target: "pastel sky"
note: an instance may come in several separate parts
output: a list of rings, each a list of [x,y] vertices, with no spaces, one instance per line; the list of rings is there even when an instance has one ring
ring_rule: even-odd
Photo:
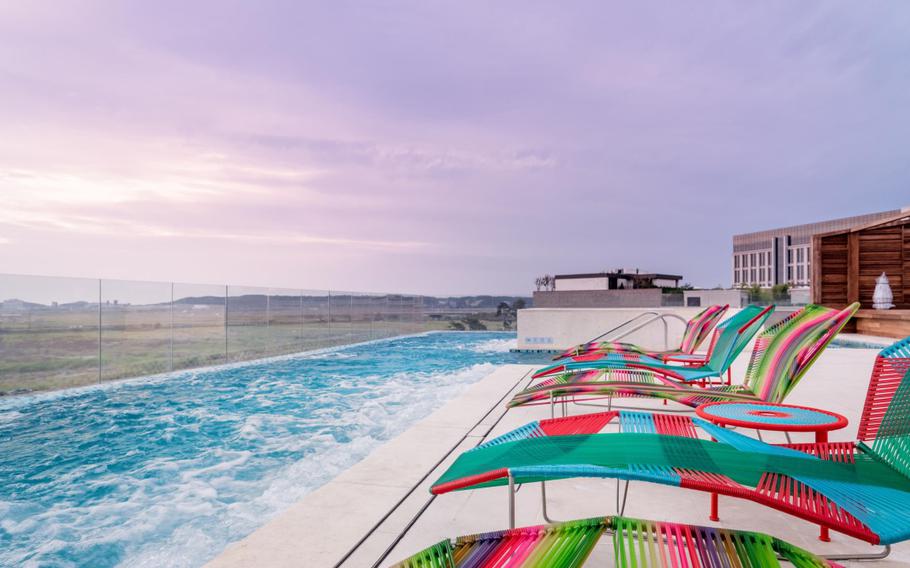
[[[600,270],[623,266],[678,273],[700,286],[729,285],[732,234],[910,205],[910,4],[898,2],[450,2],[184,2],[146,2],[0,2],[0,272],[425,293],[528,293],[537,274]]]

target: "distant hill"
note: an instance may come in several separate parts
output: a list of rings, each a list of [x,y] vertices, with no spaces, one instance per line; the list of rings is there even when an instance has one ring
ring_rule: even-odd
[[[381,305],[385,304],[398,306],[419,305],[426,311],[464,310],[493,311],[503,302],[513,305],[519,299],[523,301],[526,307],[532,307],[532,298],[523,296],[485,295],[455,296],[424,296],[393,294],[383,295],[379,294],[333,293],[330,298],[333,304],[341,305],[352,303],[357,306]],[[274,307],[300,306],[301,296],[295,295],[282,295],[246,294],[229,297],[230,306],[242,309],[256,309],[263,308],[268,304]],[[0,308],[6,313],[20,311],[58,309],[72,310],[97,309],[97,302],[82,301],[66,303],[54,306],[14,299],[0,301]],[[179,298],[174,301],[174,305],[201,305],[224,306],[224,296],[203,296]],[[303,306],[321,306],[327,303],[329,295],[302,295]],[[166,303],[144,304],[147,306],[170,305]]]

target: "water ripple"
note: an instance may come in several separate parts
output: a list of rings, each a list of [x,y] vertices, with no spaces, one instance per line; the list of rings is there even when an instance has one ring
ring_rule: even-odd
[[[182,373],[11,401],[0,409],[0,566],[200,566],[231,542],[246,535],[304,495],[317,488],[493,370],[498,363],[519,362],[519,356],[508,352],[515,336],[501,333],[436,333],[257,363]]]

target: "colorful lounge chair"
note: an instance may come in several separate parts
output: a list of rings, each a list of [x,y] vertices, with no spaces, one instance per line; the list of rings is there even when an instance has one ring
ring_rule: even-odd
[[[658,372],[665,372],[678,381],[704,381],[713,377],[721,377],[749,342],[761,328],[774,309],[773,305],[763,308],[756,306],[747,306],[734,315],[717,325],[706,359],[700,364],[685,367],[669,364],[662,360],[639,353],[614,351],[608,352],[595,352],[572,357],[536,371],[533,375],[534,380],[562,373],[613,368],[644,368]]]
[[[533,422],[462,454],[430,489],[434,495],[464,489],[506,485],[510,487],[510,522],[514,520],[514,484],[580,477],[599,477],[647,481],[747,499],[873,544],[887,545],[910,538],[910,420],[910,336],[881,351],[875,362],[856,442],[814,443],[772,445],[689,416],[614,411]],[[596,433],[616,418],[623,433]],[[699,430],[711,440],[698,437]]]
[[[730,305],[712,305],[701,311],[687,322],[679,346],[675,349],[660,351],[649,350],[633,344],[615,341],[591,341],[568,349],[553,358],[554,361],[566,358],[594,353],[627,352],[643,355],[664,361],[672,360],[683,361],[702,361],[701,357],[692,359],[687,357],[693,356],[698,348],[711,333]]]
[[[575,568],[585,565],[604,534],[611,535],[614,562],[616,567],[667,568],[773,568],[781,566],[780,558],[799,568],[833,568],[841,566],[786,542],[762,533],[731,530],[617,517],[604,517],[528,527],[459,537],[454,541],[444,540],[393,566],[393,568]]]
[[[700,387],[683,384],[677,379],[703,375],[685,375],[687,369],[670,370],[666,369],[656,370],[632,364],[625,368],[607,368],[566,374],[543,381],[516,394],[509,403],[510,407],[547,404],[552,405],[559,400],[584,398],[589,400],[618,397],[647,397],[671,400],[693,408],[709,402],[728,401],[749,401],[782,402],[798,383],[824,349],[860,307],[855,303],[840,311],[811,304],[764,331],[756,340],[743,383],[739,385],[713,385]]]

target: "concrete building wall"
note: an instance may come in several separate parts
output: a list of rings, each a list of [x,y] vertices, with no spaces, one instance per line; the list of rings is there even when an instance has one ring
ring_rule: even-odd
[[[557,278],[555,281],[555,291],[561,292],[564,291],[579,291],[604,290],[608,290],[608,279],[605,277],[599,277],[597,278]]]
[[[748,295],[745,291],[724,289],[722,290],[685,290],[683,293],[685,307],[699,307],[704,308],[710,305],[719,304],[728,304],[733,308],[740,308],[744,306],[748,303]]]
[[[646,311],[679,315],[684,320],[688,320],[699,312],[701,308],[611,309],[558,309],[532,308],[518,311],[518,349],[562,349],[585,342]],[[622,340],[649,348],[664,349],[664,328],[660,322],[654,322]],[[685,325],[680,321],[670,318],[668,322],[667,342],[671,348],[679,344]],[[732,307],[724,317],[728,317],[739,310]]]
[[[660,307],[662,294],[659,288],[652,289],[596,290],[542,291],[534,292],[533,297],[534,306],[538,308],[602,308],[606,307],[625,308]]]

